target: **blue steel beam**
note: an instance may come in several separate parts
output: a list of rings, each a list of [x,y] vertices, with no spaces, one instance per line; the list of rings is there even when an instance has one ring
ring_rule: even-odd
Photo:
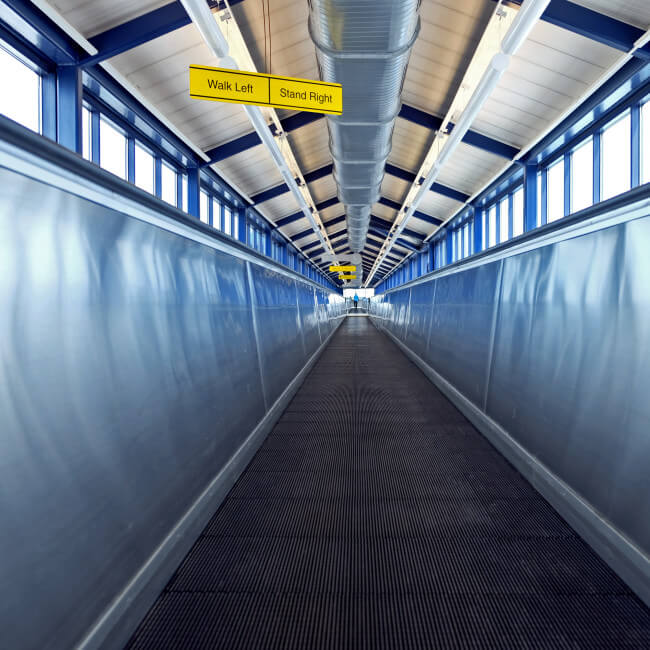
[[[629,52],[637,40],[644,35],[644,30],[635,26],[566,0],[552,0],[542,15],[541,19],[552,24],[623,52]],[[634,56],[646,61],[650,60],[650,43],[635,52]],[[521,5],[524,0],[509,0],[509,4]]]
[[[395,241],[395,245],[401,246],[401,247],[411,251],[415,251],[419,250],[409,242],[401,238],[397,238]],[[381,238],[385,238],[388,233],[386,231],[378,229],[372,226],[368,228],[368,232],[376,236]]]
[[[419,211],[415,211],[413,216],[426,222],[435,225],[439,225],[443,223],[443,221],[437,218],[431,216],[425,213]],[[397,210],[401,209],[401,204],[386,197],[380,197],[379,203],[387,206]]]
[[[84,67],[95,64],[120,54],[192,23],[180,1],[175,1],[151,11],[103,32],[88,40],[97,48],[98,54],[87,57],[79,63]],[[230,4],[231,6],[239,3],[244,0],[233,0]]]
[[[258,204],[276,197],[289,191],[289,187],[284,182],[276,186],[250,197],[254,204]],[[305,182],[309,183],[324,177],[332,173],[333,165],[330,164],[303,175]],[[304,113],[308,115],[314,115],[310,113]]]
[[[439,183],[433,183],[429,189],[433,192],[443,195],[465,204],[469,199],[469,195],[463,193],[459,191],[441,184]],[[386,173],[397,177],[411,183],[415,182],[416,178],[416,174],[414,173],[391,164],[386,164]]]
[[[391,230],[393,223],[380,218],[374,215],[371,215],[370,223],[374,224],[383,229]],[[426,238],[425,234],[406,228],[401,231],[405,235],[416,239],[422,241]]]
[[[279,228],[299,220],[303,218],[306,218],[303,212],[297,212],[280,219],[276,222],[276,226]],[[339,201],[337,197],[333,197],[320,203],[315,206],[317,210],[322,210],[327,208],[338,203]]]
[[[484,150],[496,155],[512,160],[519,152],[517,148],[471,130],[469,130],[462,140],[465,143]],[[432,130],[437,131],[440,127],[442,123],[442,118],[408,105],[402,105],[399,115],[401,118]],[[454,124],[450,124],[450,130],[453,129]]]
[[[213,164],[251,148],[261,144],[261,140],[256,132],[251,132],[224,144],[205,152],[210,160],[208,164]],[[317,119],[321,119],[322,115],[306,113],[305,116],[301,113],[281,120],[281,124],[285,132],[290,132],[299,128]]]

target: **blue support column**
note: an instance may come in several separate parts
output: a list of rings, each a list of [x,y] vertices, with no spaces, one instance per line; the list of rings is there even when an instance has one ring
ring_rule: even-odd
[[[572,156],[570,151],[564,154],[564,216],[571,214],[571,180]]]
[[[99,165],[100,163],[100,116],[98,112],[94,111],[91,115],[91,158],[92,162]]]
[[[177,201],[177,206],[181,211],[183,208],[183,173],[177,173],[177,187],[176,191]]]
[[[156,197],[161,198],[162,196],[162,162],[160,157],[156,157],[154,167],[154,188]]]
[[[41,122],[42,134],[52,140],[57,141],[57,77],[56,72],[50,72],[42,76],[41,88],[42,114]]]
[[[547,197],[548,199],[547,186],[547,170],[543,169],[541,175],[541,200],[540,204],[541,208],[540,225],[545,225],[547,222],[548,208],[548,204]]]
[[[636,103],[631,109],[631,187],[635,187],[640,184],[641,174],[641,131],[640,106]]]
[[[188,167],[187,173],[188,177],[187,189],[188,191],[188,198],[187,202],[188,208],[188,214],[197,218],[200,218],[200,172],[197,166]]]
[[[135,140],[132,136],[127,139],[127,180],[131,183],[135,183]]]
[[[238,211],[239,215],[238,236],[238,240],[244,244],[246,244],[247,230],[247,212],[246,208],[240,208]]]
[[[508,196],[508,238],[509,240],[513,238],[513,232],[514,210],[514,193],[510,192]]]
[[[56,93],[57,97],[56,104],[56,139],[58,143],[77,153],[82,153],[82,78],[80,69],[74,66],[59,66],[56,73],[57,85]]]
[[[537,164],[529,163],[524,166],[524,231],[527,232],[535,229],[537,221]]]
[[[483,227],[484,210],[474,207],[473,234],[473,244],[472,253],[480,253],[482,249]]]
[[[601,188],[601,135],[599,131],[593,134],[593,204],[596,204],[600,202]]]

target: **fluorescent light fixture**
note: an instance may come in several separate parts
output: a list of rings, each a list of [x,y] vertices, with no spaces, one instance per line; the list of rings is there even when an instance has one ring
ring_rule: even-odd
[[[368,286],[398,237],[446,163],[462,140],[508,66],[511,58],[524,41],[551,0],[526,0],[518,11],[499,2],[490,20],[448,112],[416,177],[416,182],[410,187],[401,209],[383,244],[364,285]],[[449,126],[452,121],[456,122],[449,134]],[[442,142],[438,142],[440,134],[446,136]],[[418,184],[420,177],[425,177],[424,183]]]
[[[263,108],[245,104],[243,107],[257,133],[271,155],[283,178],[315,232],[324,250],[334,252],[307,186],[276,112],[274,108]],[[227,2],[224,8],[213,13],[204,0],[180,0],[193,22],[199,30],[205,42],[219,59],[221,67],[256,71],[252,58]],[[269,128],[269,123],[273,124],[277,132],[274,136]]]

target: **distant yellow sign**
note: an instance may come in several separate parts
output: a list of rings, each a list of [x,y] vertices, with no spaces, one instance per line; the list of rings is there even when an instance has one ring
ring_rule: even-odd
[[[339,274],[338,278],[341,279],[347,279],[349,280],[358,278],[356,274]]]
[[[341,115],[342,111],[342,86],[337,84],[258,73],[238,71],[227,69],[190,65],[190,96],[197,99],[294,109],[312,112]]]
[[[329,267],[330,272],[345,272],[356,271],[356,266],[352,265],[333,265]]]

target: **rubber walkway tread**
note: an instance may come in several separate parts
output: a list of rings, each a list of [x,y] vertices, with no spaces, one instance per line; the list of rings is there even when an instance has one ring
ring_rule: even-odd
[[[128,647],[134,649],[196,648],[225,649],[502,648],[650,648],[650,611],[395,346],[365,318],[347,318],[264,444],[135,633]]]

